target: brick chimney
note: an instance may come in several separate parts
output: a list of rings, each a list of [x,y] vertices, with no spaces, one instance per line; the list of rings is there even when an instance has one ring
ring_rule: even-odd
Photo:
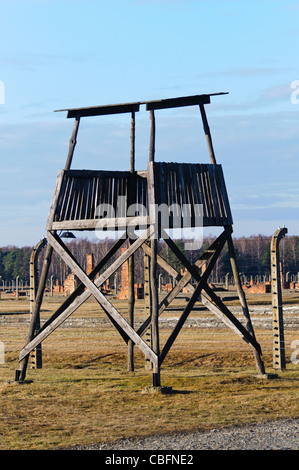
[[[86,255],[86,273],[88,276],[93,269],[93,255],[94,254],[90,253]]]

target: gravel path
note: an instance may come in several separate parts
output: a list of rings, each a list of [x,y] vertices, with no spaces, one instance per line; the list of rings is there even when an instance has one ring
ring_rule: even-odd
[[[295,419],[279,420],[272,422],[264,423],[253,425],[248,425],[243,427],[220,429],[214,429],[210,431],[200,431],[188,433],[149,437],[142,439],[122,439],[110,445],[95,445],[77,448],[79,450],[182,450],[299,450],[299,418]]]

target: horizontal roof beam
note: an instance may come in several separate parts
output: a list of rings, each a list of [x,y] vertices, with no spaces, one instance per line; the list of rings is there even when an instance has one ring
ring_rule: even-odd
[[[93,116],[115,114],[138,112],[140,104],[138,101],[137,103],[132,103],[118,104],[102,106],[89,107],[68,109],[56,110],[59,111],[68,111],[67,118],[71,118]]]
[[[146,103],[146,110],[153,110],[173,108],[178,107],[182,107],[194,105],[205,104],[210,104],[210,95],[196,95],[194,96],[183,97],[168,99],[158,100],[154,101],[150,101]]]
[[[140,105],[146,105],[146,110],[151,110],[172,108],[181,107],[204,104],[209,104],[211,95],[212,96],[220,95],[228,93],[220,92],[220,93],[196,95],[190,96],[167,99],[150,101],[128,103],[99,106],[78,108],[55,110],[58,111],[68,111],[67,118],[76,118],[88,116],[93,116],[114,114],[138,112]]]

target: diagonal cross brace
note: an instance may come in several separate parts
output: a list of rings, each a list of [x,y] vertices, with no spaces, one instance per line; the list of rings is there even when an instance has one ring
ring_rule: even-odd
[[[68,249],[57,235],[52,235],[49,231],[48,238],[49,242],[67,264],[75,273],[81,281],[104,309],[108,311],[111,316],[126,333],[130,338],[142,351],[155,365],[157,363],[158,357],[140,337],[135,331],[115,308],[105,297],[94,283],[90,280]]]
[[[68,249],[58,237],[56,234],[48,233],[48,241],[66,263],[70,266],[87,289],[74,301],[75,305],[75,309],[77,308],[92,295],[93,295],[106,312],[107,310],[109,314],[122,330],[142,351],[154,364],[158,364],[158,357],[140,337],[105,297],[98,288],[122,263],[148,239],[154,229],[150,226],[145,233],[141,235],[121,257],[102,275],[94,283],[84,272]],[[23,359],[44,339],[68,317],[74,310],[74,306],[70,305],[67,309],[46,328],[41,334],[37,336],[20,351],[19,362]]]
[[[53,324],[54,320],[63,318],[63,321],[72,313],[86,300],[84,295],[81,298],[81,294],[86,294],[85,293],[85,288],[84,284],[80,283],[78,287],[67,298],[58,308],[52,316],[45,322],[41,328],[37,331],[36,336],[41,334],[49,325]],[[90,279],[94,279],[95,277],[110,259],[123,244],[126,240],[126,238],[119,238],[113,246],[100,261],[97,265],[91,272],[88,276]],[[107,274],[106,272],[99,277],[99,282],[97,279],[95,283],[98,287],[102,284],[108,279],[108,275],[110,276],[110,269]],[[67,317],[61,317],[61,316],[68,308]],[[126,334],[123,338],[126,342],[128,338]],[[92,295],[87,290],[88,297]],[[111,321],[113,322],[113,319],[107,314]],[[114,266],[114,262],[112,266]],[[114,324],[116,326],[115,321]]]
[[[206,293],[221,311],[227,316],[230,321],[234,326],[238,328],[248,343],[250,343],[257,352],[261,355],[261,349],[259,344],[256,340],[248,331],[235,317],[209,286],[206,283],[203,287],[203,289]],[[164,240],[172,250],[178,257],[182,263],[190,273],[196,280],[198,282],[200,282],[201,278],[196,267],[191,264],[170,238]],[[229,236],[230,232],[228,228],[226,230]]]
[[[231,329],[246,342],[249,343],[248,339],[244,337],[242,330],[243,326],[241,324],[226,307],[223,303],[217,305],[213,302],[205,291],[201,291],[198,298],[205,306],[207,308],[221,320],[225,325]],[[181,290],[186,286],[192,294],[196,288],[190,283],[192,276],[188,270],[183,276],[176,271],[166,260],[158,256],[157,261],[163,269],[178,280],[178,283],[159,305],[159,314],[160,316],[163,312]],[[210,259],[219,243],[219,236],[200,257],[195,263],[194,266],[198,269]],[[137,331],[138,334],[142,336],[150,325],[151,317],[148,317],[147,319],[140,327]],[[145,243],[142,247],[145,253],[149,254],[149,249]],[[225,309],[225,314],[223,311],[223,306]]]
[[[213,254],[209,264],[202,276],[198,275],[198,284],[193,293],[189,301],[177,323],[174,329],[168,339],[161,353],[160,358],[160,365],[161,365],[167,354],[169,350],[176,338],[195,304],[198,299],[201,292],[205,287],[209,276],[213,268],[226,241],[226,233],[224,232],[218,239],[218,245]]]
[[[176,285],[162,301],[159,306],[159,314],[160,316],[182,289],[189,284],[189,289],[193,294],[194,287],[189,283],[193,275],[188,271],[182,275],[177,272],[168,262],[158,255],[157,260],[158,264],[173,277],[179,282]],[[210,272],[215,261],[221,251],[226,240],[226,232],[223,232],[210,246],[208,250],[205,251],[195,263],[195,268],[198,270],[212,258],[209,264],[208,272]],[[141,336],[145,332],[150,325],[151,318],[149,317],[139,328],[138,332]],[[150,249],[146,243],[142,246],[143,251],[150,256]]]

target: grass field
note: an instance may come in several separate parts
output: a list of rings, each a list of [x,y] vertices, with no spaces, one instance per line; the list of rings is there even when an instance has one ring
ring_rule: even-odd
[[[279,373],[277,378],[271,379],[258,378],[251,349],[237,335],[225,328],[204,328],[184,327],[163,364],[161,372],[162,385],[171,386],[174,393],[167,395],[142,393],[152,382],[151,370],[145,367],[145,358],[135,347],[135,372],[127,372],[127,355],[126,346],[116,331],[106,322],[104,314],[92,299],[72,315],[72,321],[59,328],[43,342],[43,367],[39,370],[28,368],[25,384],[14,383],[14,372],[18,367],[18,357],[20,350],[25,343],[28,330],[29,302],[25,300],[16,301],[2,296],[0,302],[1,340],[5,347],[4,363],[0,365],[1,380],[0,385],[1,404],[0,415],[0,449],[54,449],[94,443],[111,442],[119,438],[229,426],[299,416],[298,396],[299,384],[299,366],[290,362],[292,341],[299,340],[299,329],[285,329],[287,369]],[[259,329],[254,331],[263,351],[263,359],[268,373],[278,372],[272,369],[272,329]],[[47,319],[61,302],[62,298],[46,298],[41,313],[42,319]],[[173,327],[168,321],[161,325],[161,344],[165,341]],[[185,299],[179,299],[171,312],[165,313],[164,317],[174,320],[179,314],[177,308]],[[145,319],[142,302],[136,304],[136,322]],[[126,315],[126,302],[115,300],[120,311]],[[193,314],[199,319],[208,313],[198,309]],[[265,303],[268,299],[262,298],[260,303]]]

